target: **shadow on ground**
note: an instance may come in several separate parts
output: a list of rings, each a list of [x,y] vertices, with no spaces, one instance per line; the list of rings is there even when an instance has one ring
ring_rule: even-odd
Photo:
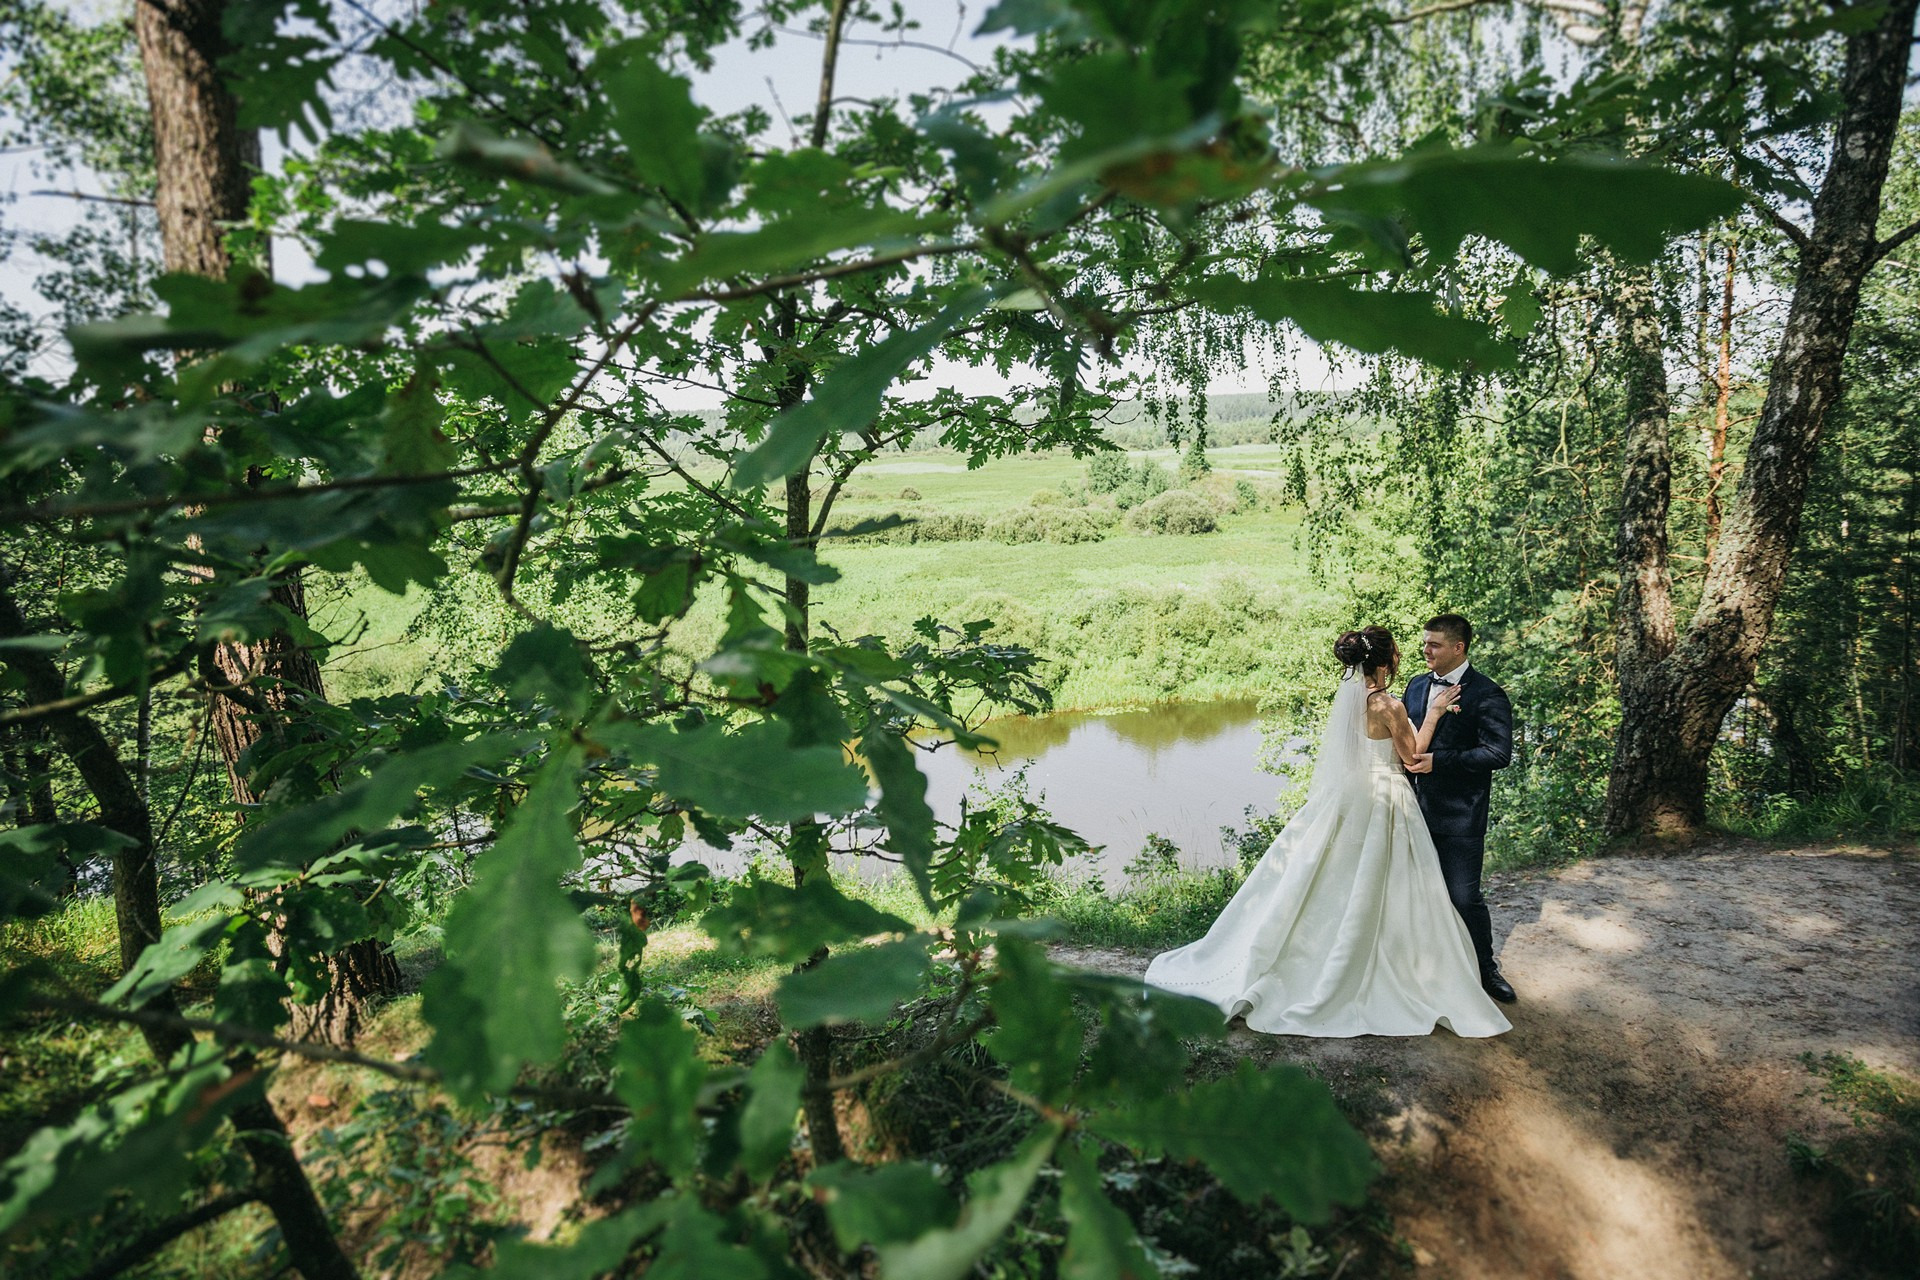
[[[1823,1101],[1801,1055],[1844,1052],[1877,1067],[1920,1077],[1920,863],[1909,856],[1834,848],[1780,850],[1730,843],[1682,858],[1610,858],[1535,877],[1516,873],[1488,878],[1504,969],[1520,992],[1512,1033],[1492,1041],[1463,1041],[1443,1031],[1427,1038],[1320,1041],[1235,1030],[1231,1047],[1259,1061],[1296,1061],[1325,1078],[1365,1116],[1387,1172],[1379,1193],[1424,1274],[1491,1280],[1525,1277],[1609,1280],[1619,1277],[1821,1277],[1845,1274],[1823,1233],[1823,1205],[1787,1165],[1786,1136],[1797,1132],[1818,1140],[1848,1123]],[[1110,972],[1143,973],[1148,955],[1063,948],[1057,958]]]

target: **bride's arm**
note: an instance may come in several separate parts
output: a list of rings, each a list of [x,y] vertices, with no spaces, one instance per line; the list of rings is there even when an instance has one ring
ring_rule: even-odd
[[[1424,754],[1428,752],[1435,732],[1450,706],[1457,702],[1460,696],[1459,685],[1450,685],[1433,691],[1430,695],[1422,722],[1415,736],[1415,754]],[[1402,710],[1402,718],[1410,720]]]
[[[1370,711],[1386,718],[1396,753],[1403,765],[1412,765],[1416,756],[1425,751],[1425,740],[1417,737],[1406,709],[1400,701],[1382,692],[1373,696]]]

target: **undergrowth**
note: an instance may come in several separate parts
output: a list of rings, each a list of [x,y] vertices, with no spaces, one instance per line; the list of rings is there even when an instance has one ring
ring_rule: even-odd
[[[1803,1064],[1822,1081],[1822,1096],[1850,1119],[1854,1128],[1822,1147],[1798,1135],[1788,1137],[1788,1157],[1798,1173],[1825,1186],[1831,1197],[1829,1237],[1836,1249],[1878,1274],[1911,1276],[1914,1260],[1920,1257],[1920,1082],[1872,1068],[1849,1054],[1802,1055]]]
[[[1733,833],[1763,839],[1854,840],[1872,843],[1895,843],[1920,839],[1920,778],[1888,768],[1861,769],[1837,781],[1829,792],[1807,795],[1721,790],[1709,797],[1713,825]]]

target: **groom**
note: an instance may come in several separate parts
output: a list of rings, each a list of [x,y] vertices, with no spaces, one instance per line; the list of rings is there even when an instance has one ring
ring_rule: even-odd
[[[1500,686],[1468,662],[1473,627],[1464,616],[1448,613],[1426,622],[1421,649],[1429,672],[1411,680],[1403,700],[1410,719],[1417,725],[1424,720],[1431,691],[1438,685],[1460,685],[1460,697],[1434,732],[1430,751],[1408,766],[1422,811],[1435,844],[1450,898],[1467,926],[1479,962],[1483,987],[1491,997],[1506,1004],[1516,1001],[1516,993],[1501,974],[1493,956],[1491,918],[1480,888],[1493,771],[1508,766],[1512,751],[1512,710],[1507,696]]]

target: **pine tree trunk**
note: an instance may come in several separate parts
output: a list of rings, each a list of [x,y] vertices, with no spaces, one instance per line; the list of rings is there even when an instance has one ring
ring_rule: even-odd
[[[1618,667],[1622,712],[1606,803],[1605,826],[1611,835],[1688,836],[1704,825],[1708,759],[1726,715],[1750,683],[1773,619],[1828,411],[1839,396],[1840,375],[1864,279],[1879,255],[1876,235],[1882,193],[1897,129],[1918,0],[1894,0],[1874,28],[1849,36],[1841,95],[1845,106],[1798,267],[1788,318],[1769,373],[1767,393],[1741,477],[1707,572],[1702,598],[1683,635],[1676,635],[1667,558],[1667,508],[1670,500],[1671,456],[1664,369],[1653,369],[1661,347],[1651,298],[1630,285],[1614,305],[1629,368],[1629,422],[1619,540]]]
[[[239,127],[237,103],[218,74],[218,61],[230,50],[221,28],[227,0],[139,0],[133,6],[133,18],[147,84],[154,132],[157,181],[156,206],[168,271],[225,279],[233,263],[225,238],[226,229],[245,220],[249,210],[252,174],[261,167],[258,131]]]
[[[221,26],[226,0],[143,0],[135,5],[135,21],[153,116],[158,181],[156,202],[167,269],[224,279],[234,266],[225,231],[248,216],[252,176],[261,163],[258,132],[239,127],[237,103],[218,74],[218,61],[229,51]],[[289,710],[302,696],[324,697],[321,669],[310,653],[283,632],[250,643],[217,645],[209,672],[226,691],[210,699],[209,724],[226,766],[235,801],[249,807],[259,800],[247,776],[245,754],[263,738],[284,738]],[[359,941],[326,961],[332,981],[327,995],[313,1008],[292,1011],[295,1031],[346,1046],[358,1030],[367,1000],[398,993],[401,976],[388,948],[377,941]],[[308,616],[299,577],[289,575],[274,590],[274,600],[300,620]]]

